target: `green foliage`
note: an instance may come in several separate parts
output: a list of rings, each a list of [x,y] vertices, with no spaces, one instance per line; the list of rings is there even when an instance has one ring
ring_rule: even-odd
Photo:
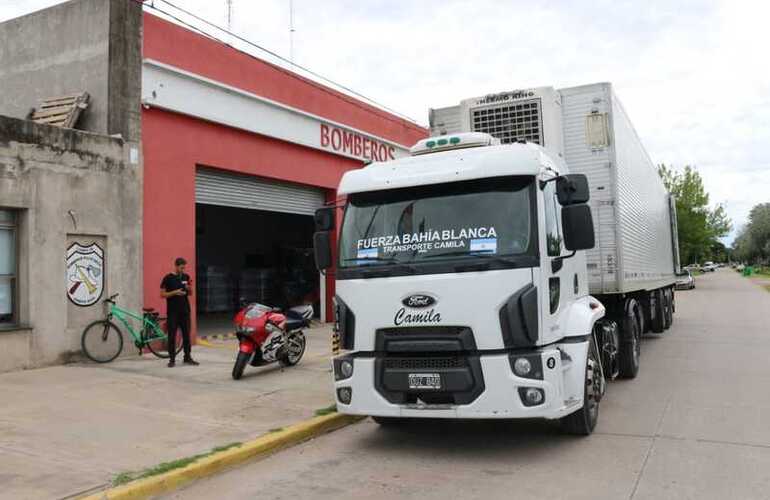
[[[770,261],[770,203],[763,203],[754,206],[749,214],[748,223],[742,228],[734,243],[733,254],[733,258],[736,260],[753,263],[767,262]]]
[[[713,208],[709,208],[709,196],[704,187],[702,179],[698,171],[693,167],[687,165],[681,173],[671,167],[661,164],[658,171],[668,191],[676,197],[678,235],[681,261],[683,265],[694,263],[700,263],[707,260],[722,261],[726,259],[726,248],[719,242],[719,238],[728,235],[732,228],[732,224],[723,207],[719,205]]]
[[[165,473],[169,471],[185,467],[200,459],[226,450],[243,444],[239,442],[234,442],[226,445],[213,448],[211,451],[201,454],[161,463],[155,466],[136,472],[124,472],[117,475],[113,478],[112,485],[117,486],[139,479],[145,478]]]
[[[322,416],[331,414],[336,412],[337,411],[336,404],[334,404],[327,407],[315,410],[315,415],[318,416]]]

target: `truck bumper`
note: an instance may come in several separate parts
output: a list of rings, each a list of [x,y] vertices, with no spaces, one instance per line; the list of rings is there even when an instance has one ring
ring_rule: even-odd
[[[383,389],[383,358],[372,357],[359,354],[348,354],[336,357],[333,362],[338,411],[347,414],[419,418],[499,418],[503,419],[524,418],[558,419],[582,408],[585,383],[585,363],[588,341],[584,340],[580,342],[567,342],[528,352],[493,354],[475,356],[483,378],[473,395],[473,400],[463,404],[449,403],[427,403],[421,400],[418,394],[426,391],[404,389],[401,395],[407,395],[407,402],[393,402],[389,392]],[[517,376],[512,369],[512,358],[521,356],[540,357],[542,372],[542,378],[529,378]],[[540,389],[544,397],[540,404],[526,404],[523,392],[530,388]],[[353,375],[340,380],[340,361],[353,359]],[[406,370],[422,374],[433,372],[442,373],[441,368],[417,368]],[[341,401],[340,390],[344,392],[350,391],[350,400],[347,404]]]

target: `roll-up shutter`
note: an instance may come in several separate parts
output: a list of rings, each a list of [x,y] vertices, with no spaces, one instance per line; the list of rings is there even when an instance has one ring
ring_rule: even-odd
[[[223,172],[211,169],[199,168],[196,173],[196,203],[288,213],[308,215],[314,214],[315,210],[323,205],[325,200],[324,191],[320,189],[301,185],[270,180],[253,176]]]

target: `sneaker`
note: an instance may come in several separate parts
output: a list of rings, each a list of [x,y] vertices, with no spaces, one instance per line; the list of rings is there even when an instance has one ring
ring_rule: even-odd
[[[167,365],[170,368],[175,366],[175,360],[170,360]]]
[[[194,366],[198,366],[200,363],[196,361],[191,358],[187,358],[182,362],[185,364],[193,365]]]

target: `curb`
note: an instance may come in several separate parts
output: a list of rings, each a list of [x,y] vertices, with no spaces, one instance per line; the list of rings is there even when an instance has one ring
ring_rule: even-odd
[[[267,434],[236,447],[225,450],[200,459],[182,468],[176,469],[159,475],[137,480],[129,483],[81,498],[81,500],[127,500],[142,499],[174,491],[196,480],[210,476],[227,468],[252,460],[265,457],[272,453],[362,420],[365,417],[332,413],[292,425],[280,431]]]

